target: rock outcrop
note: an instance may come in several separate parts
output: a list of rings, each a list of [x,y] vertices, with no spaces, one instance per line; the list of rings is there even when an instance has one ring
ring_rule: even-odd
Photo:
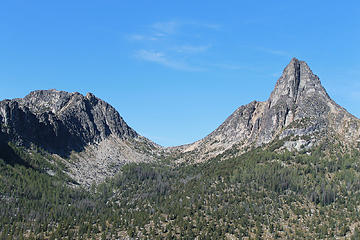
[[[250,146],[260,146],[268,143],[276,139],[282,139],[291,137],[298,139],[293,142],[290,140],[283,145],[290,150],[299,150],[300,147],[310,147],[318,143],[325,137],[337,137],[350,144],[356,144],[359,139],[360,133],[359,131],[360,121],[334,102],[329,96],[324,88],[321,84],[319,77],[314,74],[306,63],[295,58],[294,57],[284,70],[282,75],[277,82],[268,100],[264,102],[259,102],[255,101],[240,107],[222,124],[214,131],[204,138],[192,144],[182,146],[173,148],[172,151],[184,160],[188,159],[192,159],[196,161],[202,161],[216,156],[230,149],[234,148],[240,151]],[[303,136],[306,140],[299,138]]]
[[[35,145],[61,158],[70,170],[69,174],[80,183],[90,184],[93,180],[100,181],[105,177],[113,175],[123,163],[135,161],[152,161],[156,151],[160,147],[140,135],[128,126],[116,110],[106,102],[89,93],[85,96],[77,92],[73,93],[54,90],[40,90],[32,92],[24,98],[0,101],[0,124],[3,141],[9,141],[21,146],[29,148]],[[70,158],[76,159],[76,161],[66,161]]]
[[[139,135],[126,124],[119,114],[113,107],[89,93],[85,97],[79,93],[70,93],[62,91],[52,90],[41,90],[32,92],[22,99],[7,100],[0,102],[0,120],[11,140],[19,144],[27,145],[34,143],[42,147],[51,152],[66,156],[73,150],[79,151],[89,144],[98,143],[107,138],[108,136],[113,135],[123,139],[135,138]]]

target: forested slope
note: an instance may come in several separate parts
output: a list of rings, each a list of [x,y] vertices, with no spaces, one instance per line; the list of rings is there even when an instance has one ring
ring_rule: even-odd
[[[116,239],[128,237],[142,239],[223,239],[276,239],[320,239],[336,237],[345,239],[358,236],[360,195],[360,179],[359,152],[334,143],[327,143],[313,149],[296,152],[275,152],[279,143],[275,142],[263,149],[257,148],[236,158],[223,160],[219,157],[204,163],[193,165],[173,165],[171,159],[165,159],[160,163],[150,163],[130,164],[123,166],[119,174],[103,183],[86,190],[71,185],[71,179],[65,179],[58,165],[48,165],[48,155],[41,151],[31,153],[11,146],[15,153],[25,161],[11,163],[2,159],[0,163],[1,169],[0,204],[0,230],[2,239],[20,238],[45,239],[75,238],[90,239]]]

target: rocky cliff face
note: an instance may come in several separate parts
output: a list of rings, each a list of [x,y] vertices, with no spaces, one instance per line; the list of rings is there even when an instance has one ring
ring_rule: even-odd
[[[153,160],[154,150],[160,147],[138,134],[131,128],[127,124],[113,107],[90,93],[84,96],[79,93],[71,93],[54,90],[41,90],[32,92],[22,99],[5,100],[0,102],[0,124],[3,141],[9,141],[28,148],[34,145],[41,147],[48,152],[56,155],[63,159],[73,158],[77,161],[64,161],[68,166],[70,170],[69,174],[81,183],[92,183],[88,179],[100,180],[107,176],[113,175],[122,164],[132,161],[148,161]]]
[[[98,143],[107,138],[108,136],[113,135],[123,139],[135,138],[139,135],[126,124],[119,114],[113,107],[89,93],[85,96],[78,93],[70,93],[62,91],[50,90],[33,91],[22,99],[7,100],[0,102],[0,120],[11,140],[19,144],[27,145],[34,143],[45,148],[46,150],[65,156],[67,156],[72,150],[81,151],[87,144]]]
[[[345,142],[356,145],[360,135],[359,129],[360,121],[334,102],[328,95],[326,91],[321,84],[320,79],[314,74],[306,63],[295,58],[294,57],[284,70],[282,75],[277,82],[268,100],[264,102],[259,102],[255,101],[251,103],[240,107],[218,128],[206,137],[192,144],[178,147],[171,149],[175,152],[180,153],[183,159],[193,159],[197,161],[205,160],[224,152],[229,149],[234,148],[240,151],[250,146],[260,146],[268,143],[276,139],[288,139],[283,145],[290,150],[299,150],[299,148],[310,147],[318,143],[323,139],[330,136],[339,138]]]

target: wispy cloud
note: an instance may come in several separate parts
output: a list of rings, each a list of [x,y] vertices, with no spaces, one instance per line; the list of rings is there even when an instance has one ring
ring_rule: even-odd
[[[204,69],[190,66],[188,63],[182,61],[178,61],[173,59],[171,59],[163,52],[155,51],[151,51],[142,49],[135,52],[135,57],[141,60],[142,60],[159,64],[173,69],[189,71],[200,71]]]
[[[137,59],[158,64],[173,69],[187,71],[202,71],[212,66],[205,62],[202,62],[201,54],[203,54],[211,49],[212,45],[207,38],[202,39],[199,33],[208,34],[209,32],[219,30],[221,26],[217,24],[196,22],[194,21],[184,21],[172,20],[170,21],[156,22],[147,26],[147,27],[144,31],[128,35],[127,34],[127,39],[136,43],[138,46],[136,50],[134,50],[134,55]],[[197,62],[195,59],[198,57]]]
[[[181,23],[174,21],[169,21],[167,22],[158,22],[153,24],[149,26],[147,30],[142,33],[138,33],[126,35],[128,40],[139,41],[155,41],[159,40],[164,39],[167,37],[176,33],[178,28],[181,26]]]
[[[140,40],[147,41],[152,41],[159,40],[181,33],[181,30],[186,31],[187,27],[194,27],[198,28],[203,29],[219,30],[222,26],[218,24],[205,23],[201,23],[192,21],[177,21],[174,20],[170,21],[157,22],[152,24],[148,26],[147,30],[140,34],[132,34],[128,35],[128,40],[142,41]]]

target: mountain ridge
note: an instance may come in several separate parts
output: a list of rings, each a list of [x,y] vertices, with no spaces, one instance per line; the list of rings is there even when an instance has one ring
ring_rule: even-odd
[[[39,90],[33,91],[23,98],[0,101],[0,123],[3,141],[9,141],[28,148],[35,144],[60,157],[70,170],[68,174],[80,183],[89,185],[92,181],[101,182],[105,177],[114,175],[123,164],[130,162],[149,162],[169,158],[176,162],[202,162],[226,153],[231,150],[236,155],[246,152],[248,148],[263,146],[277,140],[285,140],[278,150],[298,151],[303,148],[308,149],[321,143],[327,137],[338,138],[343,142],[357,147],[360,137],[360,121],[332,100],[322,85],[319,77],[314,74],[306,62],[293,58],[285,68],[269,97],[266,101],[253,101],[236,109],[221,125],[208,135],[196,142],[184,145],[165,148],[140,135],[125,122],[116,109],[90,92],[84,95],[77,92],[71,93],[55,90]]]
[[[56,142],[61,142],[61,146],[48,146],[54,150],[62,150],[76,146],[81,149],[85,145],[102,141],[108,136],[113,134],[121,138],[134,138],[138,136],[136,132],[128,126],[116,110],[110,105],[90,93],[84,96],[79,93],[71,93],[53,90],[37,90],[31,92],[23,98],[2,101],[0,108],[3,123],[15,131],[17,135],[23,136],[25,143],[27,137],[45,147],[48,143],[35,138],[40,136],[35,136],[21,131],[17,131],[19,123],[16,118],[21,116],[30,118],[22,120],[35,121],[37,118],[38,124],[52,127],[52,131],[45,134],[50,135]],[[27,123],[36,125],[37,123],[31,122]],[[35,132],[41,130],[37,128]]]

